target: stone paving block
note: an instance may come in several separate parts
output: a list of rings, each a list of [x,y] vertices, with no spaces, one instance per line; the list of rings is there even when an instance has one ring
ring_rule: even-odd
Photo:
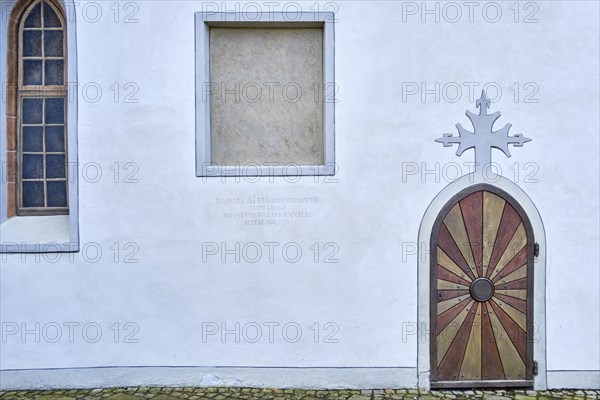
[[[534,400],[537,398],[534,396],[525,395],[521,394],[518,394],[514,396],[514,399],[517,400]]]
[[[24,400],[27,398],[22,395],[13,393],[9,394],[10,393],[5,393],[4,395],[0,395],[0,399],[5,400]]]
[[[63,393],[64,394],[51,394],[38,396],[37,395],[36,400],[75,400],[75,398],[70,396],[68,396]]]
[[[353,395],[347,400],[371,400],[371,395],[367,396],[360,394],[362,395]]]
[[[124,393],[120,392],[122,393],[117,393],[113,394],[106,398],[106,400],[140,400],[140,397],[136,396],[132,394]]]
[[[420,400],[467,399],[490,400],[556,400],[560,399],[585,400],[597,400],[600,396],[600,391],[594,390],[558,390],[540,391],[503,389],[499,390],[442,390],[429,392],[415,389],[338,390],[308,390],[264,388],[204,388],[182,387],[172,388],[150,387],[79,390],[13,391],[0,392],[0,400],[380,400]]]

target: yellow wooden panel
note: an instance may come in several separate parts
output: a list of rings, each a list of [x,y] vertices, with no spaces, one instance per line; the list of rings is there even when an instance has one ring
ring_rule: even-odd
[[[477,272],[475,266],[470,243],[459,204],[457,203],[450,211],[444,220],[444,223],[459,249],[474,275],[477,276]]]
[[[526,367],[519,354],[509,337],[508,334],[493,311],[489,313],[491,323],[494,330],[495,338],[504,372],[506,379],[517,380],[526,378]],[[492,310],[490,306],[488,310]]]
[[[447,281],[438,278],[437,282],[437,286],[438,290],[451,290],[468,289],[468,286]]]
[[[447,270],[464,279],[469,282],[471,282],[471,278],[449,257],[440,247],[437,247],[438,255],[438,264]]]
[[[520,328],[524,331],[527,332],[526,325],[526,315],[520,311],[496,298],[495,303],[514,321],[515,321]]]
[[[476,313],[471,330],[460,373],[460,378],[464,380],[480,380],[481,374],[481,312],[482,310],[481,303],[478,303]]]
[[[483,196],[483,275],[485,276],[487,271],[497,234],[505,204],[504,200],[498,196],[490,192],[484,191]]]
[[[451,344],[463,323],[468,315],[471,308],[474,304],[474,301],[471,301],[448,325],[436,338],[437,348],[437,362],[439,367],[443,359]]]
[[[495,293],[501,294],[513,297],[524,300],[527,300],[527,291],[524,289],[507,289],[505,290],[496,290]]]
[[[507,247],[502,255],[490,277],[492,279],[524,248],[527,244],[527,234],[523,223],[521,222],[512,238]]]
[[[514,271],[508,275],[502,278],[497,284],[507,283],[510,282],[527,277],[527,264],[525,264]]]
[[[439,315],[466,299],[470,297],[470,294],[465,294],[467,295],[460,296],[439,302],[438,301],[437,308],[437,315]]]

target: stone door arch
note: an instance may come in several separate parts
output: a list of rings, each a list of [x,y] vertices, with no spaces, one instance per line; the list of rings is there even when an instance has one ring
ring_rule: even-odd
[[[457,123],[458,136],[446,132],[436,141],[447,147],[458,144],[457,157],[469,149],[475,149],[475,171],[456,179],[436,196],[425,212],[419,232],[418,283],[418,385],[422,388],[439,387],[532,386],[536,389],[546,389],[545,316],[545,231],[539,212],[527,194],[513,182],[492,172],[492,149],[500,150],[510,158],[509,145],[520,147],[532,140],[520,134],[509,135],[511,123],[494,132],[494,125],[501,112],[488,113],[491,103],[484,90],[475,104],[479,114],[467,110],[466,114],[473,126],[473,133]]]

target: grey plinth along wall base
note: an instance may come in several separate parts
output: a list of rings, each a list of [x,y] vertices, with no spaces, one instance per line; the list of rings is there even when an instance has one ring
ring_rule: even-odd
[[[198,12],[196,18],[196,176],[242,176],[331,175],[335,174],[334,157],[334,114],[335,94],[334,71],[334,14],[305,12],[290,15],[283,13],[238,13]]]

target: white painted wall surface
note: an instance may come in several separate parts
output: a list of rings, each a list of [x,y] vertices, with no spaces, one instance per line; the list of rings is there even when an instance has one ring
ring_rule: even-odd
[[[512,159],[493,153],[505,176],[519,184],[537,206],[545,226],[547,245],[547,368],[557,386],[598,387],[600,370],[599,185],[598,2],[537,2],[536,24],[522,22],[533,10],[520,3],[517,24],[512,2],[496,3],[503,13],[496,24],[490,2],[477,3],[469,23],[469,8],[460,1],[461,19],[452,24],[455,13],[443,3],[428,3],[429,10],[439,6],[440,22],[430,13],[422,23],[421,2],[296,2],[306,11],[336,11],[336,83],[340,86],[336,108],[336,160],[340,172],[332,178],[220,179],[195,177],[194,13],[205,10],[242,11],[245,3],[177,1],[138,1],[133,8],[120,3],[117,24],[111,2],[82,2],[76,7],[79,87],[79,191],[79,220],[81,252],[69,255],[3,255],[0,273],[2,329],[40,326],[39,344],[34,335],[4,335],[0,360],[5,387],[140,384],[154,375],[150,369],[110,373],[99,383],[81,373],[19,373],[11,370],[106,367],[204,367],[182,375],[170,374],[160,384],[211,383],[212,367],[323,367],[317,386],[417,386],[417,337],[406,332],[417,322],[417,256],[412,251],[427,204],[456,176],[456,164],[467,174],[472,155],[455,158],[454,151],[432,142],[460,122],[467,127],[466,108],[472,110],[484,84],[492,84],[487,94],[494,99],[494,87],[500,87],[503,94],[492,103],[491,110],[503,112],[497,128],[512,122],[512,133],[523,133],[534,141],[512,150]],[[226,214],[252,211],[249,204],[219,204],[225,198],[247,199],[314,198],[315,203],[287,204],[283,212],[305,211],[310,217],[284,219],[288,225],[250,226]],[[260,243],[264,254],[256,264],[212,255],[203,262],[203,243],[224,243],[229,247]],[[203,323],[261,324],[264,336],[256,343],[232,335],[203,337]],[[228,382],[270,386],[281,382],[281,369],[225,369]],[[298,243],[303,253],[298,263],[286,262],[280,250],[287,243]],[[280,328],[294,322],[303,330],[297,343],[288,343]],[[413,83],[431,90],[440,83],[439,102],[433,94],[406,95]],[[336,244],[338,263],[324,263],[326,243]],[[84,324],[98,324],[103,334],[94,344],[94,325],[83,335]],[[127,83],[137,84],[136,104],[123,102],[132,89]],[[280,242],[271,264],[265,242]],[[135,325],[137,343],[123,343]],[[137,8],[137,24],[122,21]],[[55,323],[62,327],[62,336],[53,344]],[[317,263],[310,247],[316,242],[321,249]],[[278,323],[271,344],[267,324]],[[333,344],[325,341],[333,327],[338,327]],[[98,262],[88,262],[98,248],[103,252]],[[311,385],[304,380],[290,378],[290,385]],[[462,87],[462,96],[452,101],[455,86]],[[71,341],[65,324],[76,323]],[[138,263],[124,262],[133,249]],[[535,102],[523,101],[536,87]],[[266,12],[271,3],[252,2]],[[125,183],[134,170],[138,183]],[[414,175],[403,173],[415,165],[420,171]],[[103,89],[97,103],[93,86]],[[119,336],[115,344],[115,323],[119,323]],[[115,103],[115,81],[121,89]],[[315,323],[319,323],[319,336],[315,343]],[[121,172],[115,180],[115,162]],[[418,7],[416,16],[406,13]]]

